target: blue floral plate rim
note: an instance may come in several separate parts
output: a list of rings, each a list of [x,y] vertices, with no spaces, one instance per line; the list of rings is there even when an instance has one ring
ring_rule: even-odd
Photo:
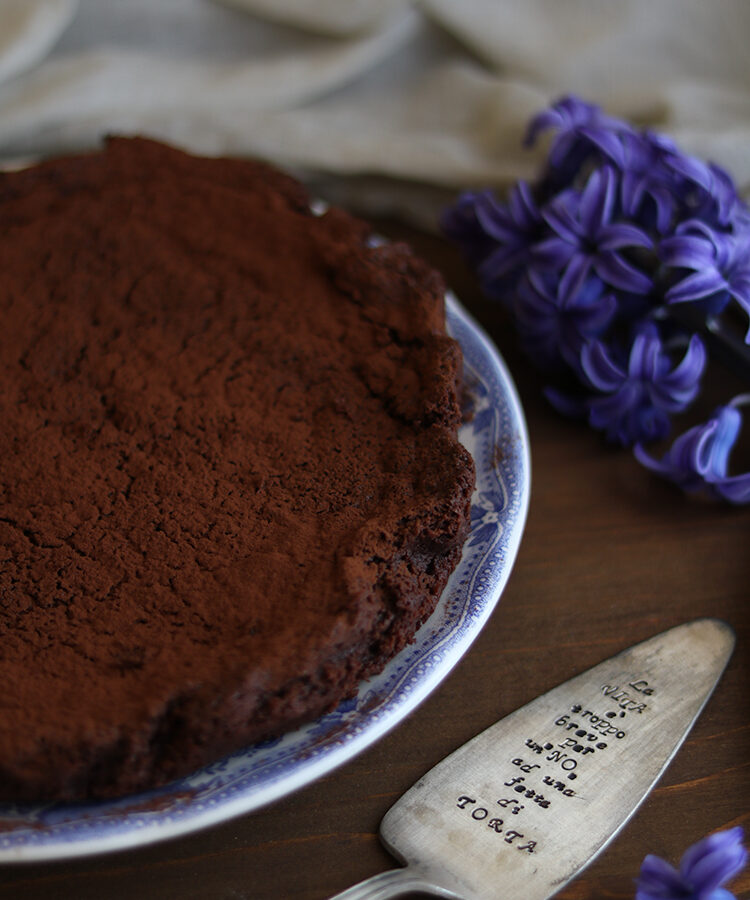
[[[114,801],[84,804],[0,805],[0,862],[66,859],[143,846],[196,831],[256,810],[285,796],[341,766],[394,728],[440,684],[470,647],[497,605],[514,563],[524,529],[529,502],[531,472],[528,436],[523,411],[511,376],[495,346],[451,292],[446,297],[447,328],[462,346],[471,411],[459,435],[474,457],[478,483],[472,501],[471,528],[462,557],[430,619],[420,629],[413,643],[392,660],[383,672],[364,683],[356,697],[341,704],[335,711],[277,740],[250,747],[160,789]]]

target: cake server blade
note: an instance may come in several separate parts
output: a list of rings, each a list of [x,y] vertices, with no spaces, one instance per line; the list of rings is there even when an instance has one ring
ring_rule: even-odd
[[[671,629],[636,645],[560,685],[496,723],[439,763],[398,800],[382,820],[380,834],[386,848],[406,866],[383,873],[337,895],[331,900],[383,900],[415,891],[454,900],[546,900],[563,887],[609,843],[641,804],[679,748],[714,689],[734,648],[734,636],[728,625],[715,619],[700,619]]]

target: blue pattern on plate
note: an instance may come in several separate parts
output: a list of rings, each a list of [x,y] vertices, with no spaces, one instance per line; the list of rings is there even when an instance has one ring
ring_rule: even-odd
[[[448,327],[464,351],[465,375],[473,406],[471,419],[461,428],[460,437],[475,459],[478,482],[471,511],[471,530],[461,562],[453,574],[432,617],[419,630],[415,642],[399,654],[382,673],[363,684],[357,697],[341,704],[328,715],[277,740],[265,742],[228,757],[162,789],[111,802],[70,805],[0,806],[0,861],[65,858],[144,844],[189,832],[256,809],[291,792],[349,760],[405,717],[439,684],[467,650],[494,609],[511,570],[524,526],[530,490],[528,443],[523,415],[510,377],[494,347],[451,295],[447,299]]]

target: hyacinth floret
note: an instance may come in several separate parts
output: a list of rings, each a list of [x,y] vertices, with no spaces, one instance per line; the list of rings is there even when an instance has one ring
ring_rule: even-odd
[[[737,441],[742,425],[741,405],[750,403],[750,394],[735,398],[726,405],[718,407],[708,421],[692,427],[676,438],[665,454],[657,460],[641,443],[635,444],[634,451],[637,459],[650,470],[672,481],[687,492],[707,492],[731,503],[740,504],[750,502],[750,473],[729,475],[730,454]]]
[[[591,396],[587,404],[590,425],[603,431],[609,440],[625,445],[661,439],[669,433],[670,415],[685,410],[698,393],[706,358],[705,346],[698,335],[692,336],[681,360],[673,366],[671,355],[663,344],[655,322],[646,322],[638,329],[631,345],[625,365],[619,364],[613,352],[599,339],[584,345],[581,352],[581,365],[585,376],[598,393]]]
[[[605,294],[603,282],[595,276],[589,277],[582,286],[574,283],[569,270],[559,279],[549,277],[530,267],[518,287],[515,297],[514,313],[520,337],[529,354],[534,357],[542,368],[550,370],[558,369],[565,364],[575,368],[578,364],[581,348],[590,340],[602,334],[606,329],[616,310],[616,301],[611,293]]]
[[[533,146],[541,133],[552,130],[554,135],[549,151],[549,161],[552,168],[562,170],[573,160],[579,161],[591,148],[597,150],[616,164],[622,164],[622,147],[617,138],[619,132],[627,129],[625,123],[607,115],[597,106],[583,101],[576,97],[570,96],[562,98],[548,109],[535,116],[529,124],[524,141],[527,147]]]
[[[552,266],[563,267],[574,284],[580,287],[592,269],[607,284],[631,293],[646,294],[652,287],[651,279],[636,267],[628,263],[619,251],[629,247],[652,248],[652,241],[642,229],[629,223],[613,221],[617,176],[611,167],[605,166],[592,173],[579,195],[569,191],[555,198],[541,214],[552,232],[551,236],[540,241],[534,249],[535,256]]]
[[[702,302],[712,312],[721,312],[732,298],[750,315],[750,227],[744,227],[732,232],[724,232],[713,229],[702,220],[692,219],[680,224],[673,236],[662,241],[661,250],[662,259],[667,265],[686,272],[685,277],[668,289],[665,296],[667,303]],[[750,330],[746,339],[750,342]]]
[[[624,164],[621,171],[620,198],[624,215],[631,220],[652,223],[659,234],[663,234],[669,229],[674,217],[676,205],[676,198],[669,179],[665,178],[661,145],[648,133],[642,135],[632,132],[622,136],[624,152]]]
[[[472,263],[476,264],[480,262],[497,247],[497,240],[489,235],[478,219],[477,210],[482,203],[486,203],[501,206],[490,190],[468,191],[461,193],[454,204],[443,212],[440,223],[442,231],[460,247],[465,257]]]
[[[502,205],[484,198],[476,206],[477,220],[485,233],[496,241],[494,248],[479,265],[478,272],[488,295],[502,300],[509,295],[508,287],[514,283],[529,262],[531,249],[543,224],[529,185],[521,180],[510,191],[508,203]]]
[[[741,871],[747,863],[747,852],[743,846],[743,829],[738,826],[706,837],[689,848],[683,856],[677,869],[656,855],[645,856],[638,879],[635,900],[735,900],[735,895],[722,886]]]

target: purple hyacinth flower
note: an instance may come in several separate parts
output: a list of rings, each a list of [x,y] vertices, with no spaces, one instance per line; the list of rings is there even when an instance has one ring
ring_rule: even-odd
[[[700,302],[706,304],[710,312],[720,312],[731,296],[750,314],[750,226],[743,225],[734,232],[720,232],[699,219],[691,219],[680,226],[675,235],[665,239],[660,246],[660,255],[665,265],[692,271],[666,291],[667,303]],[[750,329],[745,337],[750,344]]]
[[[468,191],[461,193],[455,203],[443,212],[440,222],[441,230],[457,244],[468,260],[474,264],[480,263],[495,246],[495,240],[487,235],[477,216],[477,208],[480,204],[496,202],[490,190]]]
[[[565,267],[567,277],[580,286],[592,271],[605,283],[624,291],[637,294],[647,294],[652,288],[652,279],[624,259],[618,251],[630,247],[652,248],[652,241],[643,230],[631,223],[612,221],[617,193],[617,175],[611,167],[605,166],[592,172],[580,196],[574,191],[563,192],[542,211],[542,216],[555,235],[537,243],[534,249],[534,257],[540,262],[557,269]]]
[[[673,172],[680,179],[677,183],[684,189],[686,184],[691,184],[699,187],[706,191],[710,191],[713,184],[713,178],[707,163],[682,152],[671,138],[661,134],[649,133],[649,138],[660,148],[660,156],[665,166]]]
[[[553,129],[556,133],[549,151],[549,162],[552,167],[558,169],[566,168],[571,158],[578,158],[580,149],[595,148],[617,165],[622,165],[623,154],[618,135],[630,129],[625,123],[604,114],[600,108],[572,96],[562,98],[531,120],[524,141],[525,146],[532,146],[542,132]]]
[[[662,234],[668,230],[673,220],[679,196],[675,189],[674,178],[663,162],[663,145],[656,135],[646,132],[642,134],[633,132],[622,136],[624,159],[621,177],[621,201],[624,214],[642,224],[653,224],[658,232]]]
[[[691,214],[696,218],[706,221],[715,221],[718,226],[726,228],[733,224],[740,224],[743,216],[747,214],[747,208],[737,192],[733,179],[726,171],[714,163],[707,163],[710,180],[709,186],[697,194],[695,211]]]
[[[492,197],[484,196],[478,199],[475,205],[476,218],[485,235],[494,241],[491,249],[477,269],[477,273],[483,288],[488,296],[506,301],[522,270],[529,261],[531,248],[537,239],[544,224],[529,186],[526,182],[520,181],[511,189],[507,204],[502,204]]]
[[[735,900],[734,895],[721,886],[743,869],[747,860],[747,853],[742,845],[743,831],[740,826],[725,831],[716,833],[700,841],[687,850],[680,861],[679,870],[657,856],[649,855],[644,859],[637,882],[636,900]]]
[[[661,217],[657,222],[659,232],[665,233],[666,215],[664,189],[671,194],[673,207],[681,218],[699,218],[721,227],[726,227],[732,222],[737,207],[743,205],[730,175],[718,165],[695,158],[682,152],[672,139],[657,133],[646,131],[640,134],[634,133],[623,138],[625,156],[624,175],[631,170],[642,172],[648,190],[657,189],[652,199],[657,200],[657,194],[661,196],[663,206],[659,210]],[[626,210],[631,207],[625,202]]]
[[[669,450],[658,460],[649,454],[641,444],[635,445],[634,452],[637,459],[650,470],[672,481],[687,492],[696,492],[705,489],[717,496],[733,503],[740,504],[750,502],[750,473],[728,476],[728,465],[730,453],[736,442],[743,420],[737,406],[750,400],[750,395],[742,395],[725,406],[718,408],[708,422],[695,426],[676,438]]]
[[[591,386],[601,393],[588,399],[588,416],[591,426],[604,431],[608,439],[626,446],[661,438],[667,434],[670,426],[669,414],[683,411],[696,396],[706,361],[705,347],[699,336],[692,335],[682,360],[673,368],[669,352],[664,348],[655,323],[648,322],[640,328],[633,341],[625,367],[620,364],[601,341],[595,340],[583,346],[581,353],[581,369]]]
[[[476,204],[476,216],[485,233],[502,243],[507,243],[516,240],[519,231],[530,235],[541,226],[542,220],[536,205],[531,188],[527,182],[520,180],[510,190],[508,204],[502,204],[486,194],[479,197]]]
[[[612,320],[617,308],[617,301],[611,293],[604,294],[602,281],[592,276],[580,288],[565,276],[559,280],[546,277],[537,269],[529,268],[525,277],[519,284],[515,299],[514,312],[519,334],[527,352],[539,366],[550,369],[565,363],[578,369],[580,351],[584,343],[601,335]]]

